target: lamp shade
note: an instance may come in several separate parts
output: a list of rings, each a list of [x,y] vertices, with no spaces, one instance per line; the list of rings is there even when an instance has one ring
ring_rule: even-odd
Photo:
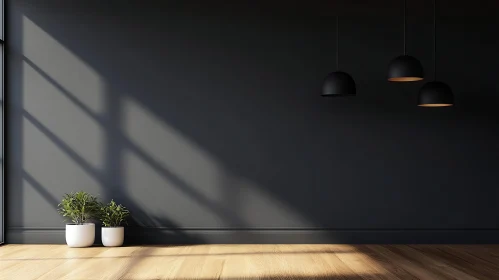
[[[401,55],[392,60],[389,65],[388,70],[388,80],[394,82],[406,82],[419,81],[424,79],[424,73],[422,65],[419,60],[412,56],[406,55]]]
[[[351,76],[347,73],[339,71],[337,71],[329,74],[324,81],[323,85],[322,96],[326,96],[330,97],[337,96],[356,96],[356,87],[355,82]]]
[[[453,106],[454,102],[453,94],[451,88],[446,84],[442,82],[436,81],[432,81],[434,82],[429,82],[424,85],[421,89],[419,93],[418,100],[418,106],[425,107],[444,107]]]

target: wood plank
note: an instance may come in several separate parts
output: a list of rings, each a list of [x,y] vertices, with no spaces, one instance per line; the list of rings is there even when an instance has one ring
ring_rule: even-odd
[[[445,263],[435,258],[431,258],[420,251],[406,245],[392,245],[389,249],[396,251],[424,267],[428,270],[432,271],[440,275],[439,279],[465,280],[480,280],[459,270]]]
[[[317,245],[311,245],[310,248],[310,252],[314,252],[309,255],[314,263],[320,263],[323,268],[324,266],[324,274],[330,276],[334,279],[343,279],[345,280],[362,279],[362,277],[356,274],[354,271],[338,258],[337,254],[347,253],[351,252],[349,250],[345,250],[339,249],[333,245],[323,245],[323,251],[317,249]],[[321,268],[317,268],[319,272]]]
[[[359,250],[363,253],[369,255],[372,260],[377,263],[388,271],[398,279],[404,279],[417,280],[418,278],[406,270],[395,262],[385,255],[381,254],[374,246],[359,246]]]
[[[423,252],[425,254],[430,255],[432,259],[436,259],[447,264],[465,272],[479,279],[499,279],[499,271],[487,265],[487,263],[480,260],[470,255],[461,252],[453,247],[447,248],[443,245],[436,246],[434,245],[420,245],[416,246],[410,246]]]
[[[498,247],[494,245],[483,246],[479,246],[463,245],[462,248],[464,251],[476,257],[486,261],[495,266],[499,267],[499,255],[494,253],[494,249]]]
[[[388,246],[378,245],[367,246],[370,248],[372,247],[376,252],[404,270],[408,272],[417,278],[422,279],[441,279],[441,275],[427,269],[420,264],[409,259],[402,254],[400,254],[389,249]]]
[[[161,247],[157,246],[151,247],[143,247],[140,252],[135,255],[127,265],[124,272],[121,273],[121,279],[174,279],[183,262],[188,258],[187,256],[192,250],[191,246],[175,246]],[[196,270],[199,268],[192,268],[192,270]]]
[[[4,274],[10,276],[5,279],[35,279],[41,276],[45,273],[57,267],[63,263],[66,262],[68,257],[71,257],[71,252],[75,252],[64,246],[56,245],[35,245],[29,250],[24,249],[8,256],[11,258],[0,257],[0,271]],[[11,266],[7,268],[3,267],[4,262],[11,263]],[[96,248],[92,251],[97,252]],[[80,251],[77,255],[81,255]]]
[[[338,258],[342,261],[351,269],[358,275],[365,279],[371,280],[372,279],[385,279],[380,276],[379,270],[370,263],[370,259],[361,253],[352,246],[348,245],[345,245],[353,251],[349,253],[345,253],[337,254]]]

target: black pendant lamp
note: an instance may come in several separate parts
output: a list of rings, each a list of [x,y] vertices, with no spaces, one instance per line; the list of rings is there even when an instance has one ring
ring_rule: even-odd
[[[322,95],[326,97],[343,96],[356,96],[356,87],[355,82],[349,74],[345,72],[339,71],[339,21],[337,16],[336,18],[336,64],[337,71],[330,73],[325,79],[323,84]]]
[[[437,72],[436,63],[436,4],[436,0],[434,0],[434,58],[434,81],[426,83],[421,89],[419,93],[418,100],[418,106],[425,107],[446,107],[453,106],[454,102],[454,97],[451,88],[446,84],[442,82],[436,80],[436,70]]]
[[[406,0],[404,0],[404,38],[403,47],[404,55],[399,56],[392,60],[389,65],[388,70],[388,76],[387,74],[388,81],[397,82],[410,82],[423,80],[424,74],[423,67],[419,60],[412,56],[406,55],[406,12]]]

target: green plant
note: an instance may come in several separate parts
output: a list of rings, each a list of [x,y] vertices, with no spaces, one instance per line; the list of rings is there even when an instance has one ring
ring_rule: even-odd
[[[99,218],[104,226],[105,227],[119,227],[122,223],[126,223],[126,219],[130,213],[125,207],[120,204],[118,204],[112,199],[111,202],[107,204],[101,204],[99,211]]]
[[[79,225],[83,224],[88,220],[94,217],[97,213],[99,206],[98,202],[96,197],[86,192],[80,191],[78,192],[70,193],[63,196],[61,203],[58,204],[58,212],[64,217],[68,218],[75,224]]]

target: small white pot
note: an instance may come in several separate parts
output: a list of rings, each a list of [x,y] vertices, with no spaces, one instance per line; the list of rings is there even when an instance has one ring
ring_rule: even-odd
[[[69,247],[88,247],[94,244],[95,236],[95,223],[85,223],[81,225],[71,224],[66,224],[66,230],[65,234],[66,238],[66,242]]]
[[[117,247],[122,246],[122,245],[124,241],[124,227],[102,227],[102,244],[107,247]]]

